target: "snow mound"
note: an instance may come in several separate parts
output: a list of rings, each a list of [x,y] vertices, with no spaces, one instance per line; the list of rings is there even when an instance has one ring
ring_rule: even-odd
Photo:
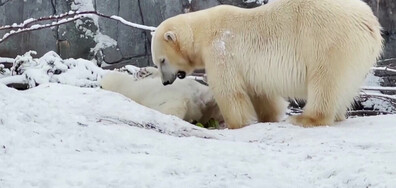
[[[47,52],[46,54],[39,58],[33,58],[32,56],[36,55],[36,51],[30,51],[22,55],[18,56],[12,61],[13,65],[10,70],[3,67],[5,66],[0,64],[0,84],[28,84],[29,88],[35,87],[41,84],[52,83],[57,83],[82,87],[99,87],[101,78],[106,74],[110,72],[110,70],[105,70],[97,66],[94,62],[83,59],[62,59],[59,55],[52,51]],[[139,68],[132,65],[128,65],[114,71],[125,72],[137,79],[142,79],[149,76],[145,68]]]
[[[175,117],[164,115],[139,105],[121,95],[96,88],[83,88],[65,85],[47,83],[26,91],[17,91],[0,84],[0,105],[2,109],[0,116],[0,187],[171,187],[390,187],[396,185],[396,144],[394,140],[396,131],[396,116],[392,115],[349,119],[332,127],[302,128],[285,123],[270,123],[253,125],[237,130],[208,130],[193,126]]]
[[[65,60],[61,59],[59,55],[52,51],[49,52],[39,58],[33,58],[32,55],[36,55],[36,51],[30,51],[22,55],[16,57],[10,72],[2,76],[0,80],[0,83],[6,84],[15,83],[27,83],[31,88],[41,84],[50,83],[59,83],[83,87],[98,87],[101,77],[108,72],[108,70],[104,70],[97,66],[93,62],[82,59],[67,59]]]

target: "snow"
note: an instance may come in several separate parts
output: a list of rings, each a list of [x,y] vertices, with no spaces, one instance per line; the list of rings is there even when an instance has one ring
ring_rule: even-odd
[[[383,94],[375,92],[370,92],[372,93],[368,92],[363,92],[360,94],[367,95],[381,97],[390,99],[395,100],[396,100],[396,96]]]
[[[332,126],[312,128],[303,128],[291,125],[285,122],[255,124],[236,130],[207,130],[190,124],[172,116],[165,115],[142,106],[119,94],[103,90],[97,87],[101,76],[109,72],[96,66],[93,62],[81,59],[62,59],[54,52],[50,52],[39,58],[34,58],[35,52],[31,51],[12,60],[14,66],[0,75],[0,105],[2,109],[0,116],[0,188],[19,187],[237,187],[389,187],[396,185],[396,115],[351,118]],[[379,89],[380,78],[370,74],[365,83],[367,89]],[[27,83],[34,88],[24,91],[19,91],[6,87],[7,83]],[[119,71],[125,71],[136,77],[144,76],[139,68],[130,65]],[[386,109],[386,103],[369,98],[371,103],[393,113],[395,109]],[[225,31],[221,42],[232,36],[231,32]]]
[[[375,96],[377,97],[371,97],[366,100],[361,102],[362,105],[366,108],[371,109],[369,108],[383,112],[391,112],[395,111],[395,108],[392,103],[388,100],[383,100],[386,99],[391,99],[396,100],[396,96],[389,95],[385,95],[380,92],[379,89],[383,89],[392,90],[396,88],[392,87],[381,87],[380,84],[383,80],[382,78],[375,76],[373,71],[376,70],[385,70],[390,71],[387,69],[385,69],[381,67],[372,67],[372,71],[368,74],[364,83],[363,92],[361,92],[361,95],[366,95]],[[372,89],[377,89],[377,91],[371,91],[369,90],[374,90]]]
[[[0,83],[6,84],[13,83],[27,83],[31,87],[35,87],[36,85],[50,82],[55,83],[59,83],[83,87],[98,87],[98,82],[102,76],[108,72],[108,70],[104,70],[96,66],[93,62],[82,59],[69,59],[63,60],[59,55],[52,51],[47,52],[46,54],[39,58],[34,58],[31,56],[36,55],[36,51],[30,51],[22,55],[16,57],[14,61],[13,66],[11,69],[11,74],[6,72],[5,76],[0,75]]]
[[[65,18],[55,22],[53,22],[49,24],[34,24],[28,27],[25,25],[17,25],[13,24],[12,26],[6,25],[7,26],[3,26],[3,28],[14,29],[18,29],[16,30],[12,30],[7,33],[6,32],[0,40],[0,43],[7,39],[8,38],[12,35],[14,35],[20,33],[36,30],[47,28],[59,25],[72,21],[79,19],[83,17],[83,15],[76,15],[76,16],[69,18]],[[29,23],[32,23],[38,20],[33,19],[33,20],[29,18],[29,20],[28,18]]]
[[[5,68],[4,64],[0,64],[0,80],[2,80],[2,78],[7,77],[9,77],[11,75],[11,71],[9,69]]]
[[[9,76],[4,76],[0,75],[1,81],[1,83],[6,85],[14,83],[25,83],[26,81],[26,77],[23,75],[11,76],[13,77]]]
[[[111,37],[101,33],[99,29],[98,30],[94,32],[87,28],[85,28],[85,24],[81,21],[76,21],[75,23],[77,28],[83,31],[84,33],[85,34],[80,37],[82,38],[93,37],[96,44],[94,48],[91,48],[91,52],[95,55],[96,55],[102,50],[109,47],[117,46],[117,41],[112,38]],[[71,5],[71,9],[74,11],[78,12],[91,11],[95,11],[94,4],[93,0],[75,0]],[[99,21],[99,17],[96,15],[83,15],[86,17],[91,18],[94,24],[99,28]]]
[[[286,122],[258,124],[235,130],[208,130],[193,126],[173,116],[168,116],[144,107],[118,94],[95,88],[83,88],[66,85],[47,83],[25,91],[17,91],[0,84],[0,105],[2,109],[0,116],[0,188],[15,187],[390,187],[396,185],[396,143],[394,137],[396,130],[396,115],[354,118],[329,127],[303,128],[291,125]]]
[[[362,87],[362,89],[366,90],[370,90],[385,91],[396,91],[396,87],[388,87],[372,86],[366,86]]]
[[[107,35],[105,35],[100,32],[96,32],[95,37],[94,35],[94,40],[96,43],[95,47],[90,50],[92,52],[95,54],[99,51],[106,48],[117,46],[117,41]]]
[[[215,40],[214,40],[212,45],[214,46],[215,51],[221,58],[225,58],[225,57],[227,54],[227,45],[230,39],[231,41],[234,36],[234,35],[231,31],[227,30],[223,31],[221,31],[221,37]],[[218,64],[222,64],[225,62],[223,61],[219,61]]]
[[[273,0],[243,0],[244,3],[254,3],[262,5],[272,1],[275,1]]]
[[[265,0],[245,0],[242,2],[247,3],[251,3],[264,4],[265,2]]]
[[[0,64],[0,83],[7,85],[14,83],[19,83],[28,84],[30,88],[43,83],[59,83],[76,86],[85,87],[98,87],[100,81],[104,74],[108,73],[110,70],[104,70],[96,66],[94,62],[82,59],[74,59],[72,58],[63,60],[59,55],[52,51],[47,52],[46,54],[39,58],[32,57],[37,54],[35,51],[29,51],[23,55],[19,56],[14,59],[10,58],[1,58],[13,63],[12,69],[4,69],[4,65]],[[135,66],[128,65],[116,71],[126,72],[137,78],[141,78],[145,76],[145,70]],[[205,82],[205,77],[195,76],[188,76],[187,78]],[[107,41],[111,42],[111,38],[103,39],[100,41]],[[103,36],[99,34],[98,36]]]
[[[127,21],[123,18],[118,16],[113,15],[112,17],[111,15],[111,18],[117,20],[126,25],[129,26],[142,29],[144,30],[155,31],[156,29],[156,27],[148,26],[143,25],[134,23]]]
[[[85,11],[95,11],[93,0],[74,0],[71,4],[71,10],[74,11],[82,12]],[[98,17],[95,15],[89,15],[93,20],[96,26],[97,25],[98,27]],[[72,13],[74,13],[73,11]]]
[[[396,69],[389,68],[385,67],[373,67],[372,70],[381,70],[385,71],[394,72],[396,73]]]
[[[13,58],[1,57],[0,58],[0,63],[11,63],[15,60]]]

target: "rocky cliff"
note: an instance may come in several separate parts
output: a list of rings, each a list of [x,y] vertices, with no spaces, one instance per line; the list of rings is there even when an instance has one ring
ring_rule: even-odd
[[[39,56],[51,50],[55,51],[64,58],[72,57],[76,58],[97,59],[99,63],[104,62],[104,63],[119,66],[126,64],[132,64],[140,66],[146,66],[150,64],[150,41],[151,37],[149,32],[129,27],[115,21],[101,18],[86,18],[76,22],[63,25],[49,29],[40,30],[12,36],[7,40],[0,44],[0,56],[5,57],[14,57],[29,50],[33,50],[37,51]],[[136,23],[153,26],[157,26],[161,21],[167,18],[181,13],[199,10],[221,4],[230,4],[246,8],[255,7],[266,3],[266,0],[186,0],[27,0],[0,0],[0,25],[7,25],[15,23],[20,23],[29,18],[34,18],[64,13],[73,10],[95,10],[107,15],[117,15],[129,21]],[[393,0],[365,0],[373,9],[374,13],[379,17],[384,29],[384,36],[386,40],[386,45],[384,57],[396,57],[396,15],[392,15],[396,10],[396,2]],[[1,30],[0,35],[6,33]]]

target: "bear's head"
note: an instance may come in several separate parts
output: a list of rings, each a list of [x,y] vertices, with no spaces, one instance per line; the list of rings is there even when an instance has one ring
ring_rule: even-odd
[[[177,77],[183,79],[187,75],[192,73],[196,67],[194,61],[193,38],[193,34],[189,24],[185,22],[181,15],[175,17],[167,19],[159,25],[154,34],[152,40],[152,44],[151,46],[153,62],[157,65],[161,75],[162,81],[164,85],[172,84]]]

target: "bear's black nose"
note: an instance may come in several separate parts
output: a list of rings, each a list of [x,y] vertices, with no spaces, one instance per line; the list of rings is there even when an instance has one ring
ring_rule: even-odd
[[[177,73],[177,77],[180,79],[184,79],[186,76],[186,72],[182,71],[180,71]]]
[[[167,82],[163,82],[164,87],[165,86],[171,84],[170,81],[165,81]]]

